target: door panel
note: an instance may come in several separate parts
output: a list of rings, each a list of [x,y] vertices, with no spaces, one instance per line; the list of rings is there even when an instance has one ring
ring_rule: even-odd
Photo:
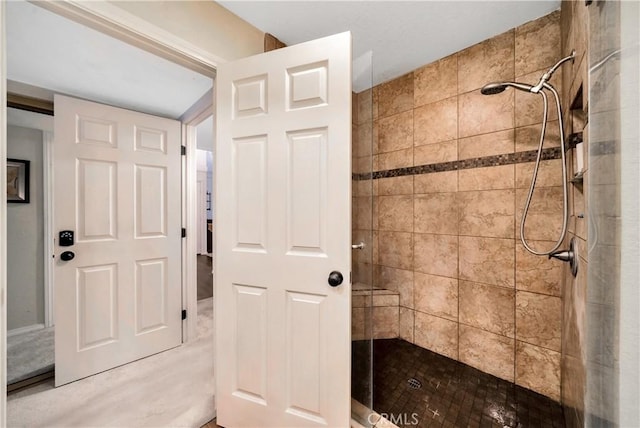
[[[55,314],[56,324],[55,347],[56,386],[180,345],[181,341],[181,304],[180,123],[175,121],[62,96],[55,97],[54,181],[55,185],[54,214],[56,229],[75,231],[75,245],[62,247],[56,241],[55,284]],[[67,261],[60,259],[63,251],[72,251],[76,257]]]
[[[350,307],[351,131],[351,39],[349,32],[267,53],[219,66],[217,79],[218,133],[216,153],[216,195],[217,219],[215,302],[216,332],[216,391],[218,424],[229,427],[252,426],[350,426]],[[326,280],[333,270],[342,272],[346,280],[339,287],[330,287]]]

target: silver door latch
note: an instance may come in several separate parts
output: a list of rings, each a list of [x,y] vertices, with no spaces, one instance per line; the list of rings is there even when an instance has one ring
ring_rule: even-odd
[[[357,244],[352,244],[351,248],[355,250],[362,250],[366,247],[365,246],[364,242],[361,242]]]

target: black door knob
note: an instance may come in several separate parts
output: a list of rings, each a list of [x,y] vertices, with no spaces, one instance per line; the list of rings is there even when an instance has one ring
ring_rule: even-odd
[[[343,276],[340,272],[336,271],[332,271],[329,275],[328,280],[329,285],[333,287],[336,287],[343,283]]]
[[[65,261],[69,261],[73,259],[74,259],[75,255],[72,251],[64,251],[60,256],[61,260]]]

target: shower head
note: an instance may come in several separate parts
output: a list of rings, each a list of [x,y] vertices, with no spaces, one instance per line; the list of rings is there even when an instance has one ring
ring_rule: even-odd
[[[523,91],[530,92],[533,86],[526,84],[515,82],[495,82],[485,85],[481,90],[482,95],[492,95],[500,93],[504,91],[508,87],[512,87]]]
[[[493,82],[495,83],[490,83],[481,88],[481,93],[484,95],[490,95],[497,94],[502,92],[507,88],[506,84],[502,83],[497,83]]]

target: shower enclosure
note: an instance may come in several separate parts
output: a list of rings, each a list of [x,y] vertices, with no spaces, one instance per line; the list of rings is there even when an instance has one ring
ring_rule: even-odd
[[[516,82],[529,90],[540,83],[540,77],[547,73],[545,82],[564,94],[562,71],[550,72],[571,55],[560,47],[560,11],[555,12],[371,88],[360,91],[354,96],[353,179],[353,244],[365,243],[364,249],[353,249],[352,350],[352,391],[354,419],[365,426],[373,426],[382,418],[398,426],[478,426],[484,424],[506,426],[565,426],[561,403],[562,289],[565,263],[529,254],[521,244],[519,227],[525,208],[528,212],[523,234],[534,249],[568,248],[568,240],[558,239],[566,228],[575,235],[574,212],[566,213],[565,193],[575,198],[583,190],[562,175],[565,154],[560,142],[558,109],[552,107],[546,120],[542,97],[515,91],[503,91],[505,84],[485,88],[492,96],[484,96],[481,90],[489,81]],[[531,190],[534,169],[537,175],[535,189]],[[543,124],[548,132],[540,135]],[[572,133],[568,123],[563,130]]]
[[[353,61],[354,93],[352,97],[352,224],[352,241],[352,416],[353,420],[364,426],[370,426],[369,420],[370,410],[373,406],[372,400],[373,376],[372,355],[373,337],[372,333],[373,299],[373,252],[374,248],[373,227],[373,118],[372,63],[372,52],[368,52]]]

